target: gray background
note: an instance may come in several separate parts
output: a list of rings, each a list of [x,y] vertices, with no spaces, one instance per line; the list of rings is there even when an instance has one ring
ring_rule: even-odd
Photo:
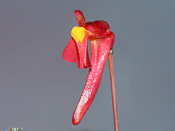
[[[82,10],[87,21],[100,19],[108,21],[112,30],[116,36],[116,41],[114,47],[114,53],[115,75],[116,80],[120,131],[175,131],[175,32],[175,4],[174,0],[142,0],[90,1],[91,0],[83,1],[78,0],[74,1],[44,0],[12,0],[14,1],[1,0],[0,3],[0,131],[2,131],[12,126],[23,127],[25,131],[113,131],[113,120],[108,63],[106,65],[101,84],[94,101],[81,123],[77,126],[72,125],[72,115],[80,96],[84,86],[89,69],[83,70],[78,69],[75,64],[65,62],[62,58],[62,53],[70,38],[70,34],[72,27],[78,25],[74,16],[73,12],[76,8]]]

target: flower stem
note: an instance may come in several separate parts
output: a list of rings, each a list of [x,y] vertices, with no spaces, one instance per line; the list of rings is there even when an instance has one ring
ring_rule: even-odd
[[[114,124],[114,127],[115,131],[119,131],[119,125],[118,118],[117,103],[116,93],[115,82],[114,74],[113,59],[113,50],[111,49],[108,56],[109,67],[110,73],[111,88],[112,99],[113,109]]]

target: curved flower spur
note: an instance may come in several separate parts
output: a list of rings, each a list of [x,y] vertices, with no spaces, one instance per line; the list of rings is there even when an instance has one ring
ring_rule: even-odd
[[[110,28],[107,22],[100,20],[88,22],[86,23],[82,12],[78,10],[74,10],[74,14],[78,23],[80,27],[74,26],[71,32],[71,38],[63,52],[63,57],[65,61],[70,62],[77,63],[77,65],[80,69],[84,69],[90,67],[88,75],[85,86],[73,115],[72,123],[76,125],[79,124],[83,117],[86,112],[90,106],[94,98],[99,87],[103,72],[108,55],[113,46],[115,38],[114,34],[110,30]],[[91,48],[91,60],[89,60],[88,47],[88,40],[90,40]]]

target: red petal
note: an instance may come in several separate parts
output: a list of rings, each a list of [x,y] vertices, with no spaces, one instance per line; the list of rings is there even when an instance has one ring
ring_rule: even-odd
[[[77,59],[78,57],[77,61],[77,65],[79,68],[84,69],[90,67],[91,64],[90,63],[88,51],[88,40],[86,37],[83,41],[83,43],[79,42],[75,45],[77,45],[78,56]]]
[[[88,40],[86,37],[83,41],[83,43],[78,42],[77,44],[73,39],[74,38],[71,38],[68,44],[64,50],[63,53],[63,59],[68,62],[77,63],[77,66],[82,69],[84,69],[90,67],[90,62],[88,52]]]
[[[86,112],[90,106],[94,98],[99,87],[103,72],[108,55],[109,52],[113,43],[114,38],[114,34],[111,32],[109,36],[105,38],[91,40],[91,65],[92,65],[89,71],[88,77],[83,91],[77,106],[74,112],[73,116],[73,120],[72,121],[74,125],[79,124],[83,117]]]
[[[76,10],[75,9],[74,14],[78,23],[80,27],[85,27],[85,19],[83,14],[80,10]]]
[[[68,62],[76,63],[77,61],[78,54],[77,51],[76,45],[73,39],[71,38],[69,42],[64,50],[62,56],[63,54],[63,59]]]
[[[78,55],[76,46],[75,41],[71,38],[69,42],[63,52],[63,59],[68,62],[76,63],[77,61]]]
[[[94,34],[100,35],[104,35],[104,33],[108,33],[106,31],[110,28],[107,22],[100,20],[97,21],[87,22],[85,27],[86,29]]]

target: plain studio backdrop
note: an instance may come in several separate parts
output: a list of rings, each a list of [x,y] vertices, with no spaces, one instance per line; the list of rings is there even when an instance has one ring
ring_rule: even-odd
[[[82,10],[87,21],[98,20],[104,20],[108,22],[116,37],[114,48],[114,68],[116,82],[120,131],[175,131],[175,31],[175,0],[117,0],[113,1],[99,0],[76,1],[66,0],[62,1],[58,0],[17,0],[13,1],[1,0],[0,3],[0,131],[4,131],[10,127],[17,127],[24,128],[24,131],[113,131],[113,118],[111,96],[110,81],[108,63],[106,65],[98,92],[90,108],[79,125],[75,126],[72,123],[72,115],[84,87],[88,72],[88,69],[82,70],[77,68],[76,64],[68,63],[63,60],[62,53],[68,42],[71,37],[70,34],[72,27],[78,25],[74,16],[74,9]]]

